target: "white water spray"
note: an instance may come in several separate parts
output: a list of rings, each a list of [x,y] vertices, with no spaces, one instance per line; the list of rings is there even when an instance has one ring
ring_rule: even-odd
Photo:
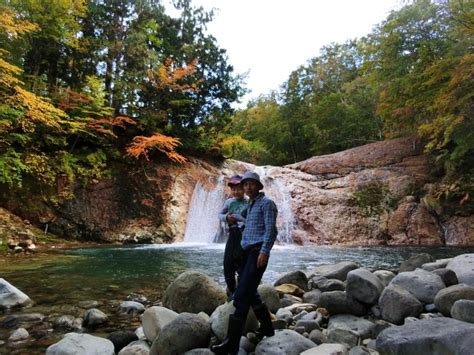
[[[220,223],[218,218],[218,214],[222,207],[225,199],[224,188],[224,177],[220,176],[217,185],[213,190],[207,190],[198,182],[194,189],[190,205],[188,212],[186,228],[184,239],[185,242],[202,243],[210,243],[214,242],[215,237],[218,232],[220,227]]]

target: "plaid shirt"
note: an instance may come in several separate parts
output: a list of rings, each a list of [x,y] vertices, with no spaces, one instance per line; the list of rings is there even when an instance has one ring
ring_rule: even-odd
[[[267,198],[263,192],[260,192],[254,200],[249,202],[247,213],[247,217],[244,231],[243,231],[241,244],[244,250],[255,244],[263,242],[260,252],[264,254],[269,255],[271,249],[276,239],[277,235],[276,221],[277,215],[277,208],[275,204],[271,199]]]

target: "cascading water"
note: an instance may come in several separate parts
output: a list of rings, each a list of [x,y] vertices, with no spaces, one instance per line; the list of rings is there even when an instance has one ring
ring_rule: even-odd
[[[278,233],[277,241],[284,244],[288,244],[292,243],[292,234],[294,226],[294,216],[291,207],[291,196],[287,188],[281,180],[270,176],[269,171],[272,167],[256,167],[255,172],[259,174],[261,180],[264,186],[263,192],[274,201],[278,209],[277,225]]]
[[[223,204],[225,197],[224,177],[222,176],[218,178],[217,186],[211,190],[206,190],[201,183],[197,183],[194,189],[190,205],[188,212],[186,228],[184,239],[185,242],[200,243],[213,243],[220,228],[220,223],[218,219],[218,214]]]

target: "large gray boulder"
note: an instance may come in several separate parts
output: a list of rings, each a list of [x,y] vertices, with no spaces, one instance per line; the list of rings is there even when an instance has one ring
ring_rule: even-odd
[[[437,318],[425,319],[414,322],[410,322],[402,326],[388,328],[381,332],[376,340],[376,349],[380,354],[401,355],[442,354],[471,354],[474,347],[474,325],[449,318]]]
[[[346,290],[347,294],[351,296],[355,299],[363,303],[370,304],[376,304],[384,287],[381,281],[372,273],[368,270],[363,268],[359,268],[349,272],[347,275],[346,286]]]
[[[474,300],[474,287],[469,286],[465,284],[458,284],[446,288],[440,291],[436,296],[434,300],[434,304],[439,312],[446,316],[451,316],[451,308],[456,301],[461,299]]]
[[[283,276],[277,280],[274,284],[274,286],[278,286],[284,284],[292,284],[297,286],[306,291],[308,290],[308,279],[306,275],[306,274],[301,271],[295,271],[288,273]]]
[[[359,268],[359,265],[354,262],[349,261],[345,261],[336,264],[324,265],[316,267],[312,270],[311,269],[310,275],[314,274],[318,274],[327,278],[328,279],[337,279],[345,282],[348,273],[352,270]]]
[[[339,329],[344,329],[352,331],[359,335],[363,339],[372,337],[376,327],[374,323],[366,319],[347,314],[341,314],[333,316],[329,319],[328,330]]]
[[[234,313],[235,309],[233,305],[233,301],[218,306],[215,311],[211,314],[209,322],[211,326],[212,331],[220,341],[226,338],[228,329],[229,316]],[[255,316],[254,311],[250,310],[247,317],[244,333],[255,331],[258,328],[259,324]]]
[[[315,290],[312,290],[303,294],[303,302],[306,303],[311,303],[317,305],[319,305],[319,301],[322,293],[323,292],[318,289],[313,289]]]
[[[448,263],[447,268],[452,270],[456,273],[459,283],[463,283],[474,287],[474,253],[469,254],[465,254],[457,256]]]
[[[433,303],[436,294],[441,290],[446,287],[440,276],[421,269],[418,269],[414,271],[400,273],[391,281],[390,285],[397,285],[407,290],[421,302],[427,304]]]
[[[257,346],[255,350],[255,355],[281,354],[290,355],[298,355],[304,351],[312,348],[316,346],[316,344],[293,330],[285,329],[287,330],[277,331],[274,336],[264,338]]]
[[[115,355],[114,345],[110,340],[86,334],[74,333],[68,333],[58,342],[50,346],[46,350],[46,355],[97,355]]]
[[[166,325],[162,329],[154,341],[150,350],[150,355],[170,355],[181,354],[191,349],[208,347],[211,336],[211,328],[207,321],[199,315],[187,313],[182,313],[175,319]]]
[[[220,305],[226,302],[227,297],[223,289],[217,283],[204,273],[193,271],[188,271],[179,275],[167,288],[164,294],[163,301],[163,306],[179,313],[185,312],[196,313],[203,311],[209,315]]]
[[[380,280],[383,286],[384,287],[388,286],[388,285],[391,281],[396,275],[392,271],[386,270],[375,270],[373,274]]]
[[[161,306],[154,306],[145,310],[142,316],[142,321],[143,331],[147,339],[152,343],[156,337],[164,326],[178,317],[178,313]]]
[[[150,347],[147,342],[142,340],[140,340],[132,342],[125,347],[121,349],[118,355],[149,355],[150,349]]]
[[[423,310],[423,306],[420,301],[409,292],[400,286],[394,285],[390,285],[384,289],[379,300],[379,304],[381,315],[383,319],[392,323],[399,324],[403,323],[404,318],[410,316],[418,317]]]
[[[34,302],[24,293],[4,279],[0,277],[0,309],[8,309],[16,307],[24,307],[31,306]]]
[[[279,295],[277,291],[273,286],[266,284],[262,284],[258,287],[257,291],[259,294],[261,299],[272,313],[274,313],[279,309],[281,305],[280,303],[280,299]]]
[[[357,316],[361,316],[367,314],[367,308],[363,304],[358,301],[354,299],[343,291],[332,291],[328,292],[323,292],[319,299],[319,306],[327,309],[331,315],[340,314],[352,314]]]
[[[462,299],[464,300],[459,300],[454,303],[451,309],[451,316],[456,319],[467,322],[472,323],[474,323],[474,300],[466,300]]]
[[[325,343],[327,344],[322,344],[310,349],[303,352],[299,355],[347,355],[348,353],[347,347],[343,344],[331,343]]]
[[[400,274],[402,272],[413,271],[418,268],[422,266],[424,264],[429,263],[434,261],[434,258],[430,255],[425,253],[421,253],[421,254],[412,255],[408,259],[401,263],[399,270]]]

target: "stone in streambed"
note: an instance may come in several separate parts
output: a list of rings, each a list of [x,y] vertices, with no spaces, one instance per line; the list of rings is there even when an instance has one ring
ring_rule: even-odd
[[[115,353],[113,343],[107,339],[86,334],[72,333],[67,333],[63,339],[47,348],[45,355],[62,355],[66,354],[71,355],[114,355]]]
[[[8,309],[16,307],[27,307],[32,305],[33,301],[24,293],[4,279],[0,277],[0,309]]]

